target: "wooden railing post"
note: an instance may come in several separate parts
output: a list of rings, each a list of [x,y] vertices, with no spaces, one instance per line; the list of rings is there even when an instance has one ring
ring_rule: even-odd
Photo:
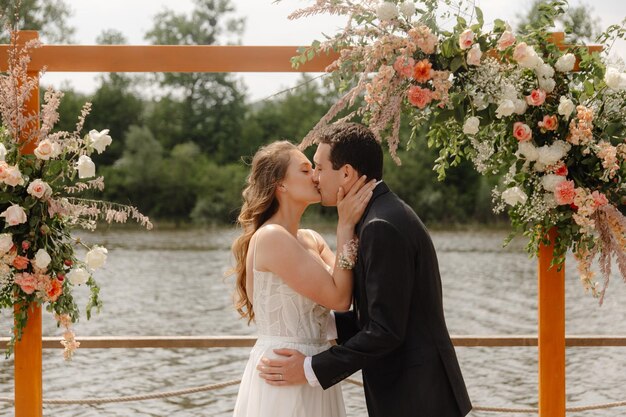
[[[14,353],[15,412],[15,417],[43,417],[42,396],[42,324],[41,307],[33,303],[28,306],[28,320],[26,326],[23,330],[21,341],[16,342]],[[24,112],[30,115],[37,114],[37,119],[29,128],[39,128],[39,86],[33,89],[29,99],[24,108]],[[18,31],[18,44],[22,45],[30,40],[38,38],[37,31]],[[32,154],[34,143],[26,143],[22,150]],[[30,130],[26,128],[21,139],[26,142]],[[28,73],[29,76],[37,76],[37,70]]]
[[[557,234],[556,228],[552,228],[549,232],[550,245],[541,244],[538,256],[538,340],[539,362],[539,417],[565,417],[566,398],[565,393],[566,384],[565,369],[565,268],[563,263],[559,272],[557,265],[550,267],[553,257],[553,247]]]

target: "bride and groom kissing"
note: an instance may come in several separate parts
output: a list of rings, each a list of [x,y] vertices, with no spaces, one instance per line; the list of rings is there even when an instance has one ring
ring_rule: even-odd
[[[243,232],[232,245],[236,263],[238,310],[242,316],[256,323],[258,336],[243,374],[234,411],[234,417],[333,417],[346,416],[339,382],[361,369],[368,412],[370,417],[461,417],[470,412],[471,405],[444,317],[441,282],[435,250],[427,230],[413,210],[394,194],[382,180],[383,158],[381,146],[368,128],[357,123],[336,123],[319,132],[313,166],[306,156],[289,142],[279,141],[261,148],[255,155],[243,195],[244,203],[238,220]],[[320,202],[325,206],[336,206],[338,213],[336,256],[318,232],[299,228],[300,218],[309,205]]]

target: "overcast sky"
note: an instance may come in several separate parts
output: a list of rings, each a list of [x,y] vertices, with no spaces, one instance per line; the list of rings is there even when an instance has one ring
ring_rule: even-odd
[[[68,0],[73,12],[69,23],[77,29],[73,40],[78,44],[95,44],[95,39],[105,29],[116,29],[122,32],[127,38],[130,44],[147,44],[144,38],[145,32],[151,27],[154,15],[167,8],[179,12],[192,12],[193,0]],[[287,17],[291,11],[313,3],[313,0],[283,0],[276,5],[270,0],[231,0],[237,10],[237,14],[246,18],[245,30],[242,41],[242,45],[309,45],[314,39],[322,39],[321,33],[332,34],[345,23],[345,17],[318,17],[289,21]],[[295,84],[300,75],[285,73],[244,73],[240,74],[248,88],[248,97],[252,100],[262,99]],[[506,1],[497,0],[476,0],[476,5],[482,9],[487,23],[499,18],[515,24],[517,16],[529,8],[533,0]],[[593,15],[599,19],[603,30],[610,25],[620,23],[626,16],[626,0],[595,0],[586,4],[593,4]],[[46,84],[52,84],[58,87],[63,81],[68,82],[79,91],[90,92],[96,88],[95,74],[83,73],[47,73],[42,81]],[[626,60],[626,44],[620,42],[612,51]],[[573,0],[569,4],[580,5],[581,1]]]

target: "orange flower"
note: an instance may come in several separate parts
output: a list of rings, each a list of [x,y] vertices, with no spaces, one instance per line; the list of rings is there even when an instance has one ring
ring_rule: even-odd
[[[25,257],[21,256],[16,256],[12,263],[13,267],[19,270],[21,270],[26,269],[29,263],[29,259]]]
[[[62,294],[62,285],[60,281],[56,279],[52,279],[51,278],[49,287],[47,289],[47,295],[50,302],[52,302],[56,301],[58,297]]]
[[[432,94],[431,90],[422,88],[418,86],[412,86],[408,92],[408,99],[410,103],[414,106],[418,107],[420,109],[424,109],[432,100]]]
[[[432,78],[432,65],[426,58],[416,63],[414,68],[413,77],[415,80],[421,83],[425,83]]]

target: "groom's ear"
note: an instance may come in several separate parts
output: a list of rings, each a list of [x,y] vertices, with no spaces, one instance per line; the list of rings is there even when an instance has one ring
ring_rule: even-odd
[[[340,168],[342,176],[344,183],[347,183],[351,184],[357,180],[360,176],[358,172],[353,166],[349,164],[346,164]]]

